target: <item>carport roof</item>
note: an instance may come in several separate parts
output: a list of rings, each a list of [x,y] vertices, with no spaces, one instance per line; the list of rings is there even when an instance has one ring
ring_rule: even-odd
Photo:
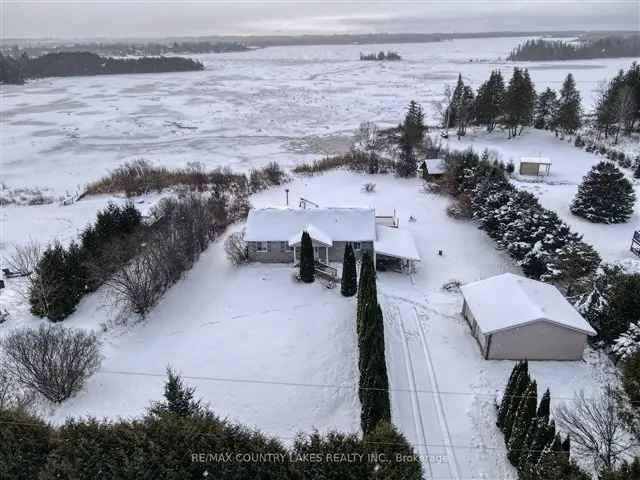
[[[509,273],[507,273],[462,286],[461,290],[469,308],[483,334],[490,334],[518,327],[537,322],[548,322],[592,336],[597,334],[589,324],[553,285],[548,284]]]

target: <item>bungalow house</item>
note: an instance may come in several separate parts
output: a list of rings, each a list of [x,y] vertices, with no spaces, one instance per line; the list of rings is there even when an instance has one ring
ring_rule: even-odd
[[[519,175],[536,176],[549,176],[550,171],[551,163],[550,159],[545,157],[521,157],[519,165]]]
[[[395,262],[402,268],[413,269],[415,264],[420,258],[410,233],[393,226],[378,224],[374,208],[348,208],[344,207],[312,208],[267,207],[251,210],[248,215],[245,234],[250,261],[270,263],[296,263],[300,257],[300,250],[302,235],[305,231],[311,236],[315,259],[321,263],[342,262],[346,243],[352,243],[356,257],[360,258],[363,252],[369,252],[375,259]]]
[[[549,284],[508,273],[462,286],[461,291],[464,298],[462,313],[479,345],[485,359],[572,360],[581,360],[588,336],[596,335],[595,331],[564,297],[557,288]]]

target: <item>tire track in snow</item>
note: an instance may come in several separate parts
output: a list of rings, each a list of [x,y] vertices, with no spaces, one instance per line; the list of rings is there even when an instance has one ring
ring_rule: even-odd
[[[453,479],[460,480],[460,476],[458,462],[456,457],[454,448],[452,446],[451,437],[441,397],[439,392],[439,388],[431,356],[426,339],[426,334],[418,316],[420,316],[415,305],[413,306],[414,318],[417,328],[423,349],[427,366],[428,373],[435,393],[433,395],[441,431],[444,441],[447,456],[450,460],[448,465]]]
[[[402,315],[396,303],[392,301],[388,304],[394,311],[394,316],[400,328],[404,358],[404,363],[410,390],[411,390],[411,401],[413,413],[414,425],[418,438],[416,443],[422,444],[416,446],[416,450],[422,450],[424,454],[419,456],[427,459],[427,467],[428,477],[433,478],[433,473],[428,450],[427,443],[417,390],[414,370],[408,344],[408,337],[404,325]]]

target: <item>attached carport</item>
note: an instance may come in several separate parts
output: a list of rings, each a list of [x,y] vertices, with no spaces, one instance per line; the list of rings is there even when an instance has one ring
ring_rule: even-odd
[[[416,264],[420,259],[413,237],[408,230],[381,225],[376,225],[377,240],[373,243],[376,257],[376,268],[381,271],[388,270],[392,270],[411,274],[415,272]]]

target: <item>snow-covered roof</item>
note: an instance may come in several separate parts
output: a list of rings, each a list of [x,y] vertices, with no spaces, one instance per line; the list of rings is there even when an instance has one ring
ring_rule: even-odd
[[[285,207],[269,207],[265,208],[252,209],[248,216],[245,235],[246,241],[289,241],[311,224],[318,235],[333,241],[374,241],[376,237],[375,209],[371,208],[346,208],[342,207],[328,208],[315,208],[301,209]]]
[[[426,159],[425,161],[427,172],[430,174],[444,174],[446,171],[446,162],[442,159],[438,158],[436,159]]]
[[[552,163],[550,159],[547,157],[521,157],[520,162],[523,163],[531,163],[546,164],[550,165]]]
[[[565,298],[557,288],[552,285],[513,274],[507,273],[462,286],[461,291],[482,333],[488,334],[538,322],[546,322],[558,325],[590,335],[596,335],[595,331],[589,324]]]
[[[393,257],[419,261],[420,259],[413,237],[409,231],[403,229],[381,225],[377,225],[377,239],[374,243],[374,247],[376,254],[381,254]]]
[[[333,242],[331,237],[321,230],[313,225],[309,224],[290,238],[288,242],[289,246],[293,246],[301,244],[303,232],[306,231],[312,239],[327,246],[332,246]]]

